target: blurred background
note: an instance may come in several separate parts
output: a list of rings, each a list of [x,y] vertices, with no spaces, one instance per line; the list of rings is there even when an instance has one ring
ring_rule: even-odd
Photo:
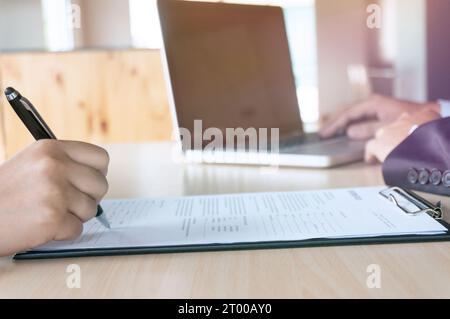
[[[59,138],[83,140],[98,143],[122,142],[160,141],[173,139],[171,115],[169,109],[160,59],[161,37],[155,0],[0,0],[0,87],[14,86],[32,101],[39,109]],[[336,111],[340,108],[375,93],[421,102],[443,98],[450,99],[450,18],[450,0],[307,0],[237,1],[224,2],[282,6],[284,10],[302,118],[312,129],[316,127],[320,117]],[[7,158],[32,141],[18,119],[14,116],[2,94],[0,101],[0,158]]]

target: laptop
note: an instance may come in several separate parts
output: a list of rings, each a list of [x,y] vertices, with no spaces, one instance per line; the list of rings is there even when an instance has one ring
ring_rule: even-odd
[[[162,52],[164,70],[175,127],[180,148],[188,161],[207,163],[268,165],[326,168],[362,160],[364,151],[364,142],[350,140],[343,136],[321,141],[318,135],[305,133],[300,113],[283,12],[281,7],[170,0],[158,0],[158,7],[164,44]]]

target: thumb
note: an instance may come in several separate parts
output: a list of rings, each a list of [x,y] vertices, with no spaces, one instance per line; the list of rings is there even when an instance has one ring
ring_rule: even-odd
[[[376,146],[377,140],[375,139],[373,139],[368,142],[367,143],[365,149],[365,154],[364,158],[366,163],[373,164],[379,163],[376,155],[375,153],[376,151]]]

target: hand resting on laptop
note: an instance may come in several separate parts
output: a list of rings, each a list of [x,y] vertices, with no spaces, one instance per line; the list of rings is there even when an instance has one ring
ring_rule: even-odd
[[[328,138],[337,135],[346,133],[349,138],[357,140],[369,140],[366,146],[365,156],[365,160],[370,163],[383,162],[387,156],[400,142],[406,138],[414,127],[436,119],[440,117],[438,103],[427,103],[423,104],[394,99],[378,95],[375,95],[370,98],[362,102],[354,104],[334,116],[324,124],[320,132],[321,137]]]

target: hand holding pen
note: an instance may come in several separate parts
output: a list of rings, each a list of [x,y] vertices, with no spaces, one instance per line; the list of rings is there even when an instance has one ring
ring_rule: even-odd
[[[97,203],[105,194],[107,190],[106,171],[109,159],[105,151],[95,146],[89,144],[76,142],[60,142],[57,148],[48,143],[48,148],[54,147],[55,156],[66,156],[70,159],[66,165],[71,166],[66,168],[72,173],[67,176],[69,185],[75,189],[70,193],[72,198],[67,199],[79,203],[69,208],[72,214],[85,222],[89,216],[88,208]],[[31,103],[13,88],[8,88],[4,91],[8,101],[16,113],[36,140],[43,140],[56,139],[56,137]],[[101,206],[98,204],[96,216],[105,227],[111,228]]]

